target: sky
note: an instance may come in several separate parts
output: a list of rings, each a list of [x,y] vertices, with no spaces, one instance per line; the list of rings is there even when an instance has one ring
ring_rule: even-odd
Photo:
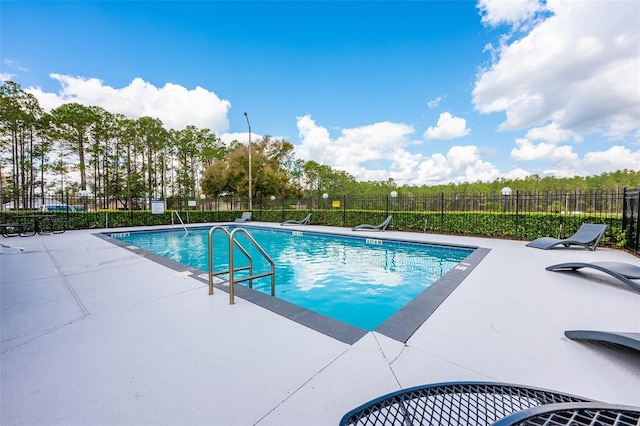
[[[265,135],[294,143],[294,157],[346,171],[360,181],[393,181],[399,185],[428,185],[524,178],[532,174],[557,177],[590,176],[623,169],[640,170],[640,4],[637,0],[319,1],[0,1],[0,80],[12,80],[37,97],[45,111],[70,102],[99,106],[134,119],[143,116],[159,118],[166,128],[179,130],[188,125],[210,129],[223,141],[248,142],[250,124],[252,141]]]

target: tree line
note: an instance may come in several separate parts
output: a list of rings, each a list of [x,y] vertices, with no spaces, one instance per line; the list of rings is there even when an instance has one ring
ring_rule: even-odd
[[[146,116],[134,119],[107,111],[99,106],[87,106],[76,103],[63,104],[49,112],[43,111],[36,97],[24,91],[16,82],[5,81],[0,88],[0,201],[28,207],[39,197],[87,194],[119,208],[145,208],[151,199],[195,198],[199,195],[247,197],[249,190],[248,162],[251,157],[253,198],[298,198],[327,192],[335,196],[363,196],[387,194],[395,190],[401,195],[430,195],[442,193],[495,193],[505,186],[525,192],[616,190],[640,185],[640,170],[622,170],[589,177],[557,178],[532,175],[524,179],[426,186],[397,185],[391,178],[385,181],[358,181],[350,174],[313,161],[295,160],[292,142],[266,136],[248,146],[236,140],[227,145],[209,129],[189,125],[182,129],[166,129],[160,119]]]

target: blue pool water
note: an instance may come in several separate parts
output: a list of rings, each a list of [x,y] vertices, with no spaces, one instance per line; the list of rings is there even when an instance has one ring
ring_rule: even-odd
[[[276,297],[366,330],[373,330],[471,253],[472,249],[399,242],[359,237],[350,237],[283,230],[260,229],[248,227],[247,230],[276,263]],[[190,229],[188,235],[183,231],[135,232],[111,235],[127,243],[208,272],[208,228]],[[222,232],[214,232],[214,271],[228,269],[228,240]],[[246,237],[240,234],[236,237],[254,258],[254,273],[269,271],[269,265],[246,241]],[[271,279],[267,277],[253,281],[253,289],[270,294]],[[234,257],[237,266],[248,264],[243,255],[236,251]]]

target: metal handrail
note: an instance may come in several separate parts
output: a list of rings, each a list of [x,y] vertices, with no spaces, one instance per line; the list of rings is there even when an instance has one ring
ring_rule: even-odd
[[[214,271],[213,256],[214,250],[213,239],[213,235],[216,230],[221,230],[227,236],[229,241],[231,241],[231,237],[230,233],[225,227],[216,225],[210,229],[208,239],[208,250],[209,254],[208,259],[209,281],[209,295],[213,295],[213,276],[223,275],[230,273],[230,269],[218,271]],[[249,274],[252,275],[253,267],[253,260],[249,253],[241,246],[236,241],[236,246],[247,258],[249,262],[248,266],[236,268],[237,271],[249,269]],[[229,262],[229,269],[233,265]]]
[[[229,242],[229,265],[230,269],[229,276],[229,286],[230,304],[234,304],[234,283],[237,282],[249,281],[249,287],[252,288],[252,283],[253,279],[259,278],[271,275],[271,296],[275,296],[275,264],[269,256],[248,232],[243,228],[236,228],[230,233]],[[234,278],[235,269],[233,268],[234,262],[233,249],[234,245],[240,247],[240,246],[235,239],[235,233],[242,232],[269,263],[271,267],[271,271],[254,275],[250,270],[250,276],[236,280]]]
[[[229,274],[229,284],[230,304],[234,304],[234,286],[235,282],[240,282],[249,281],[249,287],[252,288],[252,280],[271,275],[271,295],[275,297],[275,264],[271,258],[244,228],[238,228],[230,232],[224,226],[213,226],[209,232],[208,242],[209,254],[208,258],[209,280],[209,295],[213,295],[213,276],[218,275]],[[213,235],[216,230],[222,230],[228,238],[229,244],[229,270],[214,271],[213,256]],[[271,271],[253,275],[253,259],[246,249],[239,244],[235,237],[236,232],[242,232],[269,263],[271,266]],[[249,262],[249,266],[234,267],[234,247],[236,247],[245,255]],[[249,276],[235,280],[234,273],[238,271],[249,269]]]
[[[188,231],[187,228],[182,219],[177,211],[173,210],[171,215],[172,225],[173,226],[174,226],[174,222],[173,215],[175,214],[178,218],[184,229],[186,234],[188,235]]]

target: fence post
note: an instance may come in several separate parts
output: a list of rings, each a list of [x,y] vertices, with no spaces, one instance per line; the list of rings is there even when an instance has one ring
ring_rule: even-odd
[[[517,190],[516,193],[515,218],[516,238],[517,241],[519,238],[519,190]]]
[[[626,245],[627,248],[632,248],[629,240],[631,232],[628,228],[630,225],[627,218],[628,207],[627,203],[627,188],[623,186],[623,195],[622,218],[622,231],[624,232],[626,240],[627,240]]]
[[[441,213],[440,228],[440,232],[441,234],[444,233],[444,192],[441,192],[441,201],[440,199],[441,205]]]
[[[67,206],[65,210],[66,212],[66,221],[69,221],[69,210],[70,212],[69,203],[69,194],[68,191],[65,195],[64,202],[66,206]]]
[[[346,226],[346,195],[343,195],[343,216],[342,225],[343,227]]]
[[[640,230],[640,187],[629,192],[626,187],[623,190],[623,204],[622,227],[626,240],[625,248],[632,250],[634,254],[639,254]],[[634,224],[634,215],[636,220]]]
[[[636,217],[635,232],[635,241],[633,242],[634,246],[634,254],[639,254],[640,232],[640,186],[635,190],[636,194],[635,213]]]

